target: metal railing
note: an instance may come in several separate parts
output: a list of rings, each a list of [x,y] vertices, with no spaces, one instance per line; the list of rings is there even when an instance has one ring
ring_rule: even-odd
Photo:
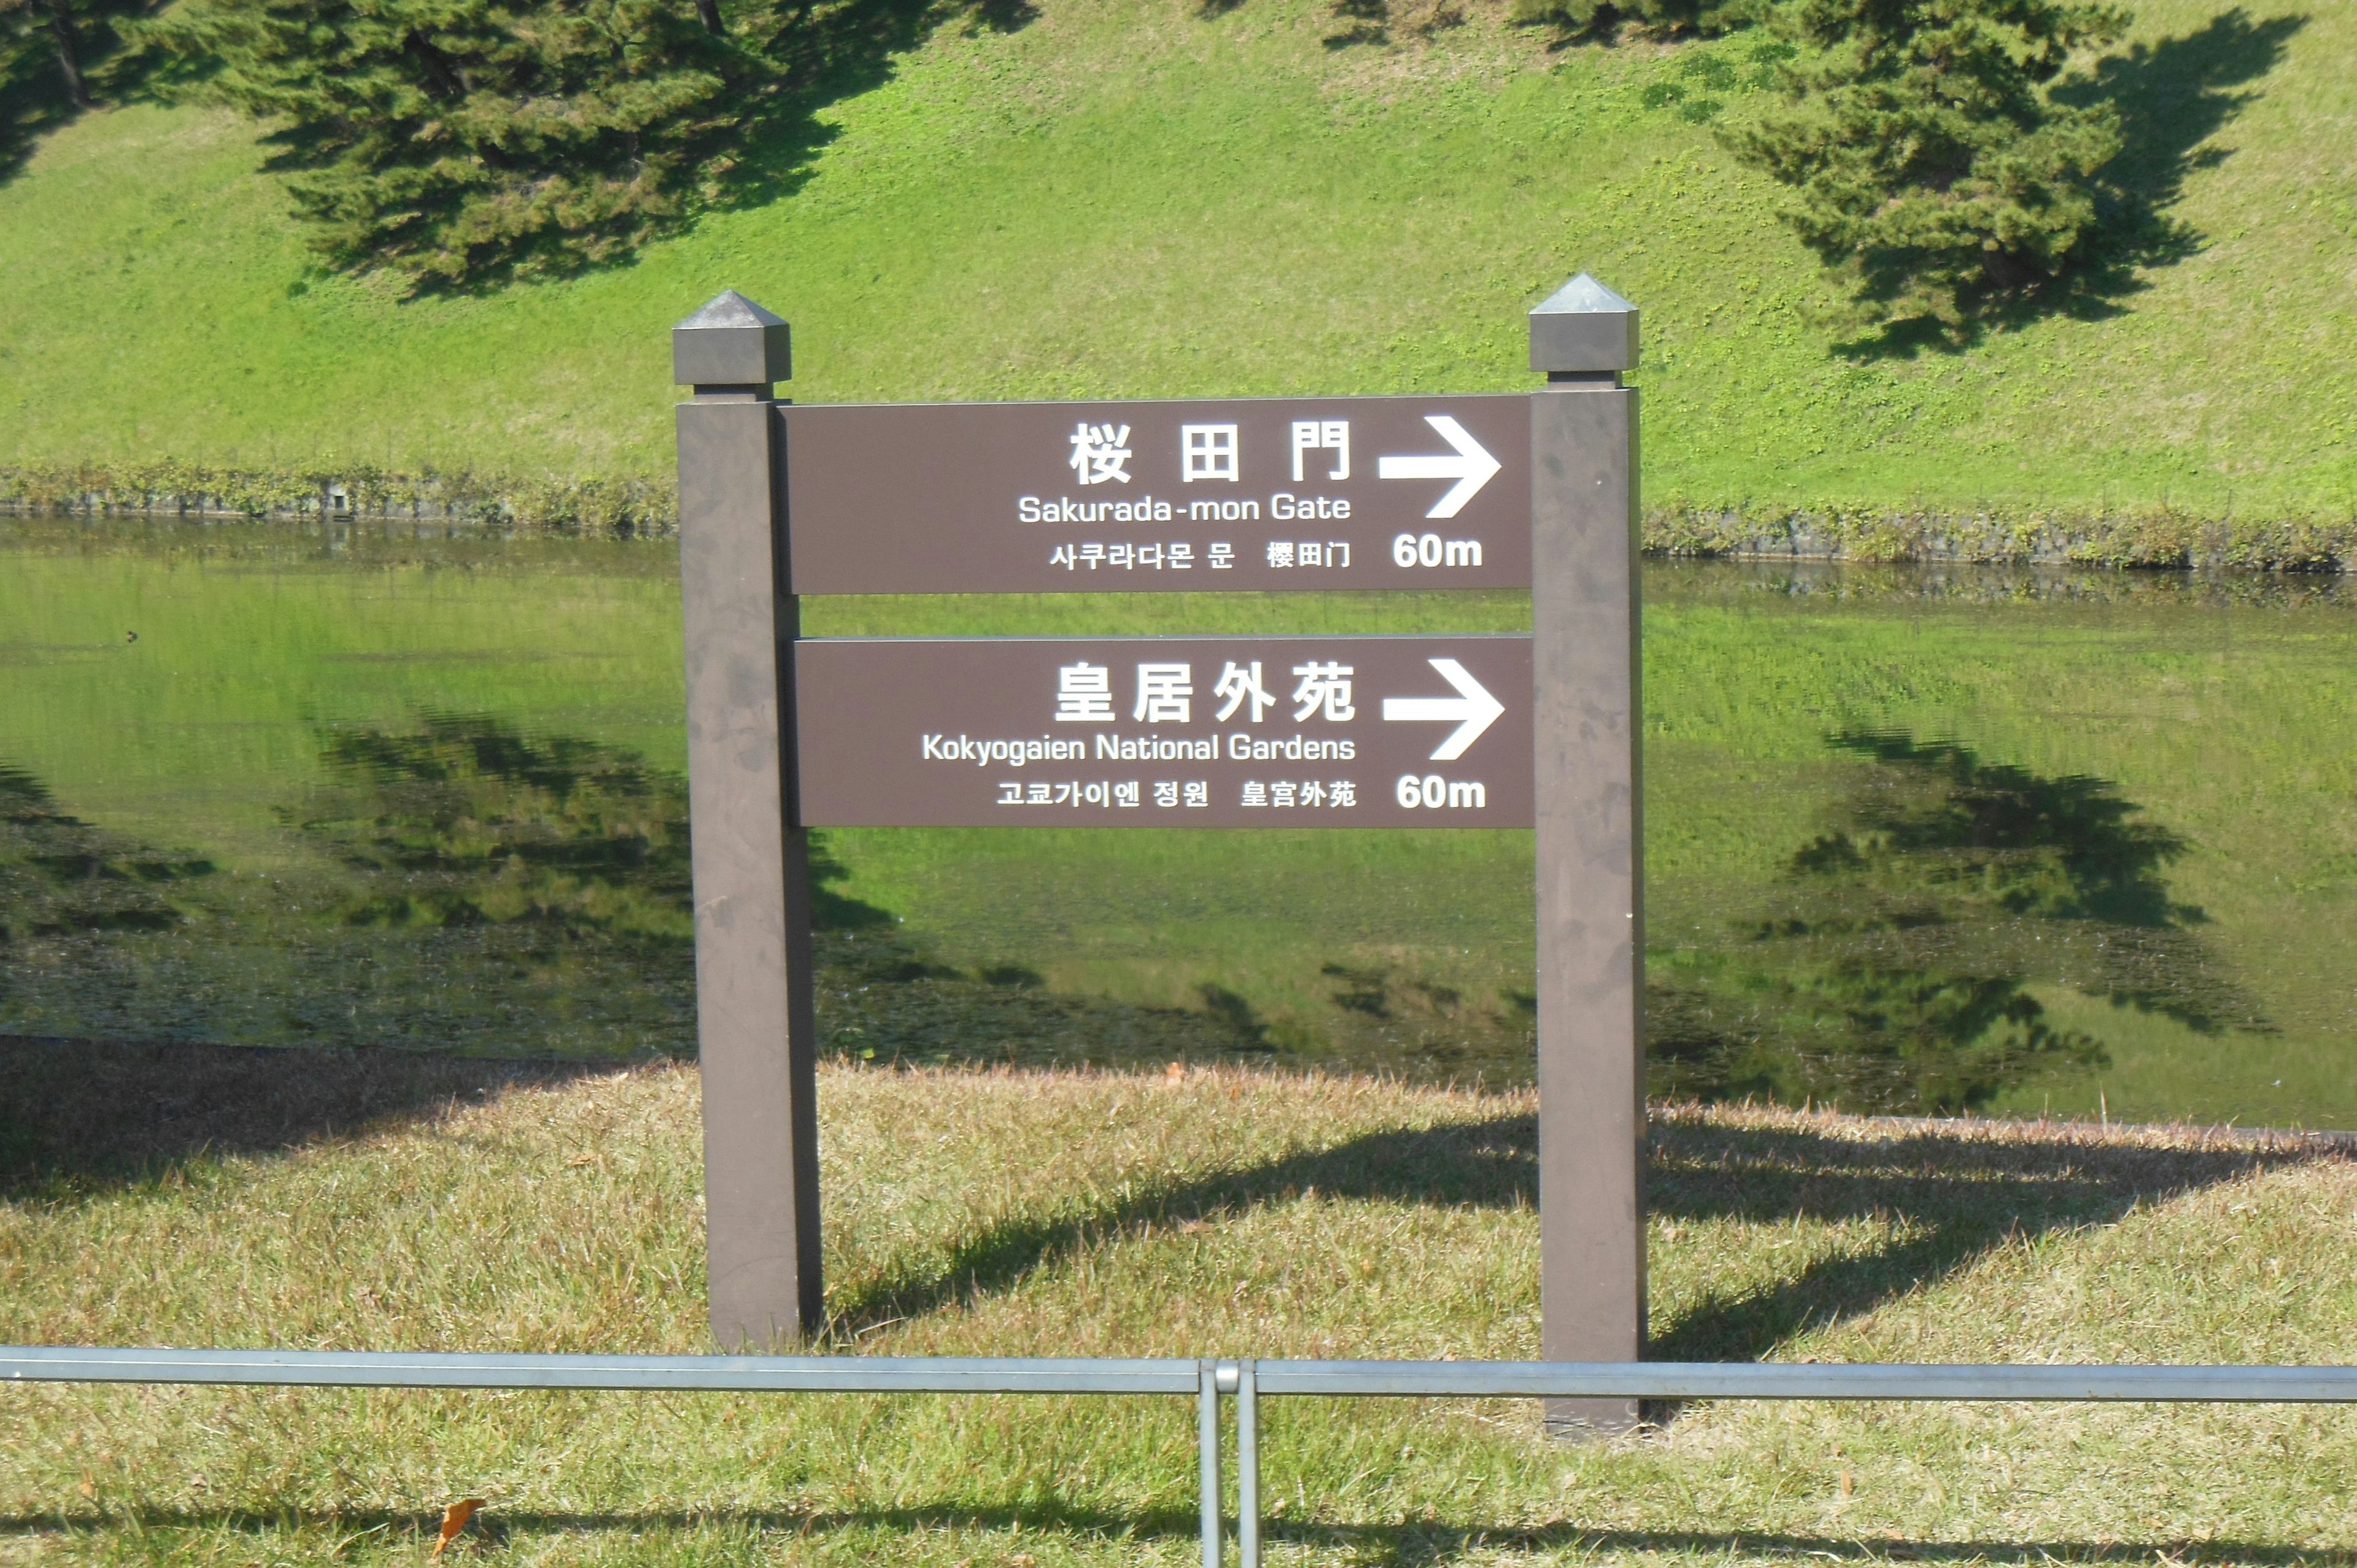
[[[1259,1397],[1446,1397],[2265,1403],[2357,1403],[2357,1367],[1541,1362],[572,1355],[0,1347],[0,1381],[432,1389],[1196,1396],[1202,1568],[1222,1568],[1224,1524],[1220,1480],[1221,1400],[1234,1401],[1238,1479],[1237,1533],[1241,1568],[1260,1568]]]

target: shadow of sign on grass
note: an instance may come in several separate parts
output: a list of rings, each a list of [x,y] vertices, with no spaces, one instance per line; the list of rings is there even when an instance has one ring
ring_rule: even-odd
[[[2044,775],[1982,758],[1967,746],[1888,731],[1850,731],[1829,737],[1829,748],[1853,762],[1853,783],[1819,833],[1790,853],[1770,899],[1731,923],[1718,942],[1653,954],[1648,1000],[1650,1087],[1658,1097],[1757,1098],[1860,1111],[1950,1113],[1979,1107],[2007,1089],[2082,1072],[2105,1060],[2098,1039],[2051,1025],[2029,987],[2056,983],[2124,1008],[2164,1015],[2227,1046],[2233,1032],[2267,1032],[2265,1014],[2200,936],[2206,914],[2172,897],[2163,871],[2191,846],[2099,777]]]
[[[1883,1219],[1892,1240],[1856,1253],[1816,1260],[1784,1276],[1655,1305],[1654,1359],[1756,1359],[1813,1327],[1856,1316],[1964,1268],[1990,1249],[2045,1232],[2112,1223],[2138,1207],[2318,1155],[2252,1148],[2157,1149],[2115,1140],[2008,1135],[1981,1126],[1867,1141],[1792,1126],[1734,1126],[1671,1114],[1657,1122],[1649,1155],[1649,1207],[1658,1219],[1836,1222]],[[598,1064],[496,1061],[421,1054],[0,1039],[0,1196],[68,1195],[149,1176],[206,1154],[273,1152],[379,1126],[429,1118],[512,1089],[546,1086],[605,1069]],[[1028,1276],[1119,1238],[1318,1195],[1435,1206],[1526,1209],[1536,1202],[1535,1121],[1525,1114],[1372,1133],[1240,1168],[1137,1186],[1119,1200],[1043,1202],[1039,1213],[977,1228],[917,1268],[839,1294],[831,1305],[830,1338],[844,1343],[873,1326],[1017,1288]]]
[[[1818,1260],[1771,1282],[1655,1304],[1651,1359],[1756,1360],[1810,1328],[1856,1316],[1964,1268],[1992,1248],[2043,1233],[2113,1223],[2138,1207],[2317,1155],[2248,1148],[2158,1149],[2103,1139],[2006,1135],[1979,1127],[1866,1141],[1799,1128],[1728,1126],[1674,1116],[1655,1122],[1647,1177],[1649,1212],[1664,1220],[1736,1219],[1752,1222],[1886,1220],[1895,1240],[1857,1254]],[[1124,1199],[1077,1204],[976,1230],[921,1273],[882,1279],[832,1301],[829,1337],[846,1343],[866,1329],[1017,1288],[1028,1275],[1114,1240],[1314,1195],[1451,1208],[1529,1208],[1537,1203],[1535,1118],[1521,1115],[1372,1133],[1238,1169],[1139,1187]]]

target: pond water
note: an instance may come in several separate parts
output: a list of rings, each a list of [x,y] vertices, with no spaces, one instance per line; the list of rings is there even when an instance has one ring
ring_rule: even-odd
[[[2357,1125],[2357,596],[2336,582],[1663,563],[1647,569],[1646,685],[1650,1068],[1657,1094],[1772,1098],[1869,1109]],[[678,608],[672,552],[662,544],[0,520],[0,1034],[625,1058],[694,1050]],[[1513,1082],[1530,1077],[1531,876],[1526,832],[864,832],[825,837],[821,1030],[827,1048],[866,1060],[1149,1063],[1209,1058]],[[812,601],[805,622],[817,632],[1505,630],[1527,626],[1526,597],[1437,595]]]

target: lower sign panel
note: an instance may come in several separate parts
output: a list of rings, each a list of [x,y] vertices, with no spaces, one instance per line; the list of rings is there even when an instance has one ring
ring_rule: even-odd
[[[1519,636],[1330,638],[812,639],[796,644],[795,676],[801,822],[807,826],[1529,827],[1534,823],[1531,639]]]

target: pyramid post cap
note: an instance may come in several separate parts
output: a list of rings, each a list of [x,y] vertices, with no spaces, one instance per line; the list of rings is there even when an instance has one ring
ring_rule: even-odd
[[[791,330],[787,322],[733,289],[723,292],[673,328],[674,381],[694,386],[762,386],[791,378]]]
[[[1528,313],[1532,370],[1547,372],[1598,373],[1632,370],[1638,362],[1640,311],[1635,305],[1584,271]]]
[[[1636,312],[1637,306],[1587,273],[1582,272],[1567,282],[1545,301],[1534,308],[1532,314],[1579,314],[1603,312]]]

